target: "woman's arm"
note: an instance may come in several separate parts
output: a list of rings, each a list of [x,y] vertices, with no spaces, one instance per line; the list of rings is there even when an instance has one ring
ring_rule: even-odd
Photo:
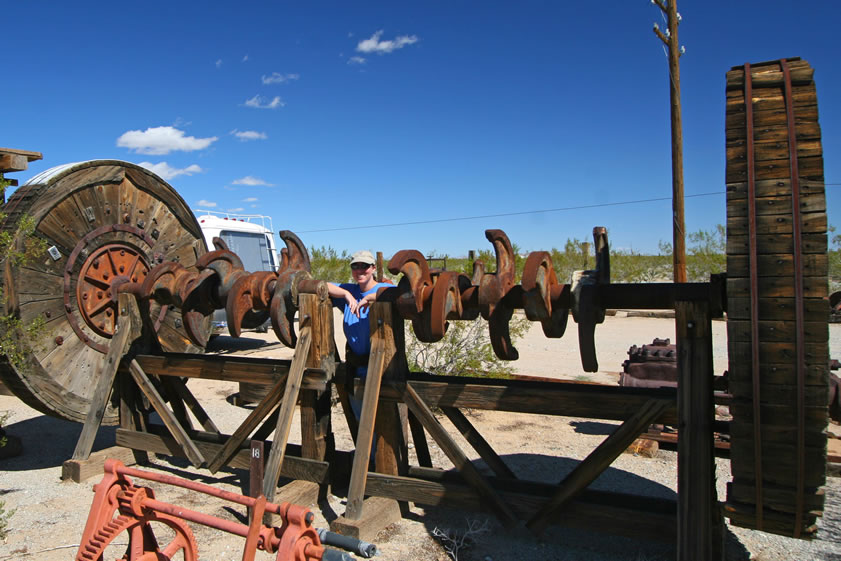
[[[360,304],[350,292],[342,287],[331,283],[327,283],[328,289],[328,294],[331,298],[344,299],[352,314],[359,315],[359,308]]]

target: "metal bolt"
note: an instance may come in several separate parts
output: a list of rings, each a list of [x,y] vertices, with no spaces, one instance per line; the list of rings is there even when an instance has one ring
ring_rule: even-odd
[[[124,272],[125,268],[123,265],[120,265],[119,270],[120,273]]]
[[[93,266],[94,268],[98,268],[100,263],[98,258],[93,261]]]
[[[49,311],[45,311],[45,315],[47,318],[51,318],[51,312]]]
[[[106,315],[107,317],[111,317],[113,314],[112,310],[111,309],[107,309],[106,311]]]
[[[125,256],[125,250],[120,250],[120,256]]]
[[[64,338],[61,336],[57,336],[54,341],[56,345],[62,345],[64,341]]]
[[[690,320],[687,324],[687,328],[692,329],[695,327],[695,323],[691,321]]]
[[[180,319],[175,319],[174,324],[176,328],[181,328],[182,326],[182,320]]]
[[[132,278],[132,282],[137,282],[137,277],[135,276],[133,277]]]
[[[98,299],[102,299],[103,295],[104,294],[100,291],[97,291],[96,295]]]
[[[107,273],[103,273],[103,277],[106,281],[109,277],[109,273],[105,272]]]

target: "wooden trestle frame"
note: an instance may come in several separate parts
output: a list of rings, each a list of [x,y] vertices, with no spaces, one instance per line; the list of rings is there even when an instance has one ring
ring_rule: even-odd
[[[603,307],[675,309],[679,379],[678,388],[630,388],[585,384],[447,377],[409,372],[405,356],[404,321],[385,294],[370,311],[372,347],[367,378],[351,387],[335,351],[331,301],[312,294],[299,294],[299,338],[292,361],[162,353],[150,354],[149,330],[142,325],[134,296],[120,295],[120,325],[99,377],[100,385],[74,455],[75,462],[88,458],[113,380],[120,405],[120,427],[116,434],[116,443],[142,455],[149,452],[182,457],[215,473],[224,466],[248,468],[252,465],[250,443],[274,435],[273,442],[260,442],[268,455],[264,467],[263,494],[272,502],[279,476],[318,483],[324,493],[329,483],[348,487],[347,512],[332,524],[334,530],[360,535],[372,534],[362,526],[381,515],[371,501],[402,501],[491,511],[507,528],[523,523],[537,535],[552,523],[677,541],[679,560],[713,559],[720,551],[723,522],[715,488],[713,445],[713,378],[711,317],[721,314],[721,285],[716,282],[687,284],[606,285],[599,287]],[[624,422],[555,486],[519,479],[461,411],[470,408],[615,420]],[[650,424],[659,422],[679,427],[677,501],[593,490],[587,488]],[[232,435],[222,435],[185,384],[184,377],[270,385],[271,389]],[[330,417],[331,383],[335,386],[345,406],[349,392],[364,393],[359,425],[346,405],[344,412],[356,440],[355,452],[335,450]],[[440,408],[492,470],[493,476],[482,475],[432,413]],[[430,434],[456,467],[457,474],[432,467],[425,434]],[[293,410],[300,403],[303,441],[300,446],[287,443]],[[143,395],[163,420],[164,426],[150,424],[138,405]],[[411,431],[419,466],[409,466],[407,441]],[[375,470],[369,470],[371,450],[376,438]],[[195,427],[186,411],[190,410],[201,426]]]

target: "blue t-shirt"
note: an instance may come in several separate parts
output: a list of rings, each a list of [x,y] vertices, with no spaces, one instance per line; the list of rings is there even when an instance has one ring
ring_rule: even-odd
[[[366,355],[370,353],[371,346],[370,339],[370,331],[368,315],[370,311],[370,306],[359,310],[359,317],[352,313],[347,305],[347,301],[343,298],[332,298],[333,305],[343,311],[343,330],[350,348],[356,355]],[[358,302],[366,296],[376,292],[379,288],[395,286],[388,283],[378,283],[368,291],[362,292],[358,284],[354,283],[344,283],[337,285],[348,291]],[[363,367],[358,370],[357,374],[361,376],[365,375],[367,368]]]

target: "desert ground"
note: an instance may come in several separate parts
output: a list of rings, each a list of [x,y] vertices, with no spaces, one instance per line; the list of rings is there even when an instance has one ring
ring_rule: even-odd
[[[63,561],[74,559],[93,496],[92,487],[100,478],[95,476],[80,484],[60,481],[61,463],[71,456],[82,425],[43,416],[10,395],[0,395],[0,412],[9,414],[3,428],[23,441],[23,454],[0,461],[0,501],[5,502],[8,536],[0,545],[0,561],[15,560]],[[611,536],[607,527],[583,531],[552,527],[538,539],[523,530],[506,531],[492,516],[445,508],[410,505],[408,517],[386,528],[376,538],[382,560],[442,561],[453,558],[445,548],[451,543],[435,534],[456,538],[473,529],[467,541],[455,552],[460,560],[500,561],[512,559],[649,561],[675,559],[674,544]],[[472,410],[469,418],[520,478],[555,483],[609,434],[616,423],[574,418]],[[521,357],[515,364],[517,374],[616,384],[629,347],[651,342],[654,337],[675,339],[673,318],[610,316],[595,330],[600,371],[590,375],[581,369],[574,324],[562,339],[546,339],[536,324],[517,345]],[[826,486],[826,505],[817,540],[801,541],[728,526],[725,551],[729,560],[841,560],[841,480],[830,476]],[[661,449],[654,458],[624,453],[593,485],[597,488],[674,498],[677,482],[676,453]],[[230,433],[250,410],[231,405],[229,397],[238,391],[236,384],[191,379],[189,386],[221,430]],[[159,456],[146,469],[176,475],[239,493],[248,493],[248,472],[234,469],[211,475],[208,470],[195,469],[181,459]],[[261,357],[290,358],[292,353],[269,335],[248,332],[238,341],[223,335],[213,341],[212,350]],[[201,560],[241,560],[244,539],[194,525]],[[157,498],[220,517],[242,520],[242,513],[211,499],[152,483]],[[315,525],[323,528],[344,511],[343,497],[329,496],[329,502],[308,505],[316,514]],[[727,368],[726,326],[723,321],[714,321],[714,369],[719,375]],[[341,412],[334,411],[333,420],[337,449],[353,449]],[[725,486],[730,477],[728,460],[717,459],[717,488],[720,501],[726,497]],[[831,357],[841,358],[841,325],[831,324]],[[94,447],[95,451],[114,444],[114,428],[101,428]],[[431,450],[435,467],[452,468],[445,454],[432,443]],[[121,557],[128,536],[119,537],[106,559]],[[300,439],[296,422],[290,441]],[[460,439],[463,451],[471,455],[472,449]],[[275,557],[258,551],[257,560]],[[452,435],[458,432],[442,419]],[[339,328],[336,343],[343,348]]]

